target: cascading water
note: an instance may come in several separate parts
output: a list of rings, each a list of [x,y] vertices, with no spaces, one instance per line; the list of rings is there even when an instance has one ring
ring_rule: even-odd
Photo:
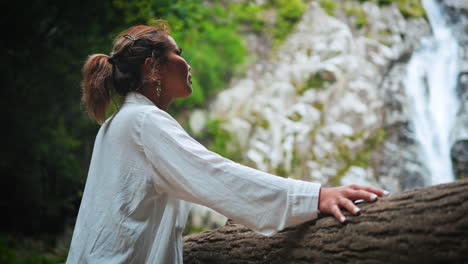
[[[456,93],[456,83],[458,71],[458,45],[449,28],[445,22],[440,8],[434,0],[422,0],[432,28],[433,34],[421,40],[420,46],[414,53],[409,63],[406,81],[406,91],[411,101],[412,109],[411,123],[416,139],[420,145],[423,160],[430,172],[430,178],[426,179],[428,184],[437,184],[449,182],[454,180],[450,151],[451,144],[450,135],[456,119],[456,114],[459,107],[459,103]]]

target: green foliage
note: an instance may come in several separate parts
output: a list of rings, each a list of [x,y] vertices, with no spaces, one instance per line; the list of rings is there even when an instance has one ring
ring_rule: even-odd
[[[230,159],[235,161],[239,161],[243,158],[239,151],[240,147],[234,143],[233,138],[229,131],[223,128],[223,120],[217,119],[211,119],[206,122],[205,127],[202,131],[197,134],[197,139],[204,144],[207,148],[216,153],[222,156]]]
[[[277,47],[287,37],[292,30],[295,25],[300,19],[304,13],[306,9],[307,5],[307,1],[301,0],[270,0],[269,5],[273,7],[277,10],[277,14],[276,21],[274,27],[273,33],[274,37],[274,43]]]
[[[27,245],[19,245],[19,238],[14,239],[10,236],[4,234],[0,234],[0,263],[5,264],[54,264],[65,263],[68,253],[66,250],[50,249],[46,250],[42,247],[38,247],[33,241],[28,241]]]
[[[393,1],[394,0],[377,0],[377,2],[379,5],[380,6],[391,4]]]
[[[215,1],[210,6],[206,5],[200,0],[181,0],[179,1],[167,1],[163,3],[158,2],[156,9],[156,17],[160,16],[167,20],[171,28],[171,34],[177,42],[180,47],[184,49],[184,56],[192,68],[193,84],[192,84],[194,91],[192,96],[175,101],[173,110],[176,112],[180,110],[203,105],[208,97],[213,96],[216,92],[223,88],[239,66],[245,61],[246,51],[238,26],[235,22],[246,19],[237,17],[237,13],[232,14],[228,12],[228,8]],[[238,4],[235,10],[243,10]]]
[[[332,16],[336,16],[335,10],[338,6],[338,3],[332,0],[320,0],[320,5],[328,15]]]
[[[298,94],[302,95],[306,90],[313,89],[323,89],[325,88],[336,81],[336,79],[333,73],[326,71],[321,71],[319,72],[311,73],[308,79],[303,83],[292,82]]]
[[[346,9],[345,11],[348,16],[354,16],[356,20],[355,23],[356,28],[361,28],[366,25],[368,24],[367,18],[365,13],[359,5],[354,5],[351,7]]]
[[[284,165],[280,164],[277,168],[276,167],[272,173],[278,176],[287,178],[287,177],[291,176],[291,173],[285,169]]]
[[[374,1],[375,3],[376,1],[379,6],[391,5],[389,4],[395,3],[397,4],[399,9],[403,15],[407,18],[409,18],[414,17],[412,18],[424,17],[426,14],[423,6],[421,0],[359,0],[359,2]]]
[[[212,230],[212,229],[205,227],[200,227],[189,224],[185,227],[183,234],[183,236],[187,236],[188,235],[201,233],[207,231]]]
[[[265,22],[264,14],[265,10],[265,7],[254,3],[254,2],[247,1],[246,3],[238,3],[234,2],[228,4],[228,8],[234,23],[240,25],[240,29],[242,32],[243,28],[248,29],[254,32],[260,32],[264,30]]]
[[[311,74],[308,79],[306,83],[306,87],[311,88],[319,89],[324,87],[325,80],[318,74],[317,73],[315,74]]]
[[[422,5],[421,0],[398,0],[398,6],[400,10],[405,17],[423,17],[426,15],[424,7]]]
[[[209,226],[208,223],[210,221],[209,219],[209,215],[206,215],[202,221],[202,225],[204,226],[197,226],[193,224],[192,217],[193,219],[192,213],[189,213],[188,220],[183,232],[183,236],[200,233],[211,230],[214,228],[219,227],[217,226]]]
[[[362,28],[363,26],[368,24],[367,18],[364,12],[359,12],[361,13],[358,13],[356,20],[356,27],[358,28]]]
[[[16,263],[17,257],[18,259],[17,254],[15,250],[11,248],[8,244],[8,240],[6,236],[2,235],[1,237],[0,235],[0,263],[4,263],[8,264],[12,263]]]
[[[206,127],[206,133],[203,137],[210,139],[210,142],[208,146],[209,149],[223,156],[231,159],[237,161],[241,159],[240,153],[234,152],[228,147],[228,143],[232,141],[232,137],[228,131],[222,128],[222,121],[218,119],[212,119],[207,122]]]
[[[93,140],[98,127],[84,117],[80,105],[80,83],[82,63],[88,54],[95,52],[98,47],[109,47],[111,42],[110,33],[119,27],[121,17],[117,15],[113,16],[118,20],[106,19],[97,14],[111,14],[104,10],[113,10],[109,1],[87,1],[66,3],[50,1],[46,4],[41,1],[29,1],[27,9],[21,8],[20,3],[9,1],[6,8],[11,11],[7,19],[2,20],[2,27],[15,29],[0,46],[4,52],[1,56],[3,62],[0,66],[4,83],[0,98],[3,107],[7,109],[5,135],[6,140],[2,150],[0,168],[4,178],[3,185],[8,187],[1,193],[2,199],[1,210],[6,213],[1,219],[0,229],[10,232],[15,231],[30,234],[41,232],[52,233],[60,232],[63,226],[64,220],[75,215],[89,162]]]
[[[231,140],[231,137],[229,133],[221,127],[221,121],[217,119],[215,119],[207,122],[206,126],[208,134],[211,138],[214,138],[212,145],[211,144],[210,149],[219,154],[223,156],[228,154],[227,146],[227,142]]]
[[[292,114],[288,116],[288,120],[289,118],[292,122],[293,121],[297,122],[301,120],[303,116],[299,113],[297,112],[296,112],[292,113]]]
[[[341,179],[348,171],[352,166],[356,166],[364,168],[368,167],[370,164],[370,156],[376,149],[385,139],[386,135],[386,131],[382,128],[377,130],[372,134],[365,139],[363,146],[359,150],[354,152],[349,149],[348,145],[343,143],[337,144],[338,154],[337,160],[339,160],[343,165],[338,171],[336,176],[331,180],[331,184],[336,186],[340,184]],[[365,136],[364,131],[359,131],[348,137],[349,140],[354,141],[361,139]]]

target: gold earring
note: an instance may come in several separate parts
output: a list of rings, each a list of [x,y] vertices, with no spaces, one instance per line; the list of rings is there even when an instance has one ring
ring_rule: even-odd
[[[159,98],[162,90],[161,86],[161,82],[159,78],[157,79],[156,80],[156,89],[155,87],[157,97]]]
[[[155,89],[157,97],[159,98],[161,94],[161,90],[162,91],[160,78],[158,76],[159,72],[158,69],[154,69],[153,67],[152,72],[151,80],[157,83]]]

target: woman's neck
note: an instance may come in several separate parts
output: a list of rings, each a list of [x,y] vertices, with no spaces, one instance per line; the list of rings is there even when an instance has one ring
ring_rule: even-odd
[[[143,87],[139,92],[153,102],[158,108],[167,112],[168,109],[173,100],[173,98],[169,97],[164,93],[163,93],[158,97],[156,94],[155,90],[150,87]]]
[[[171,99],[173,98],[167,98],[169,99],[164,98],[161,96],[157,102],[155,102],[153,101],[158,108],[167,112],[168,109],[173,100]]]

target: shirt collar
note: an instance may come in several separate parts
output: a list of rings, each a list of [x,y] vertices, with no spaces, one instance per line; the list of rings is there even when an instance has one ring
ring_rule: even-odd
[[[137,92],[133,91],[132,91],[127,94],[125,99],[125,103],[134,103],[148,105],[153,105],[154,107],[154,103],[145,96]]]

